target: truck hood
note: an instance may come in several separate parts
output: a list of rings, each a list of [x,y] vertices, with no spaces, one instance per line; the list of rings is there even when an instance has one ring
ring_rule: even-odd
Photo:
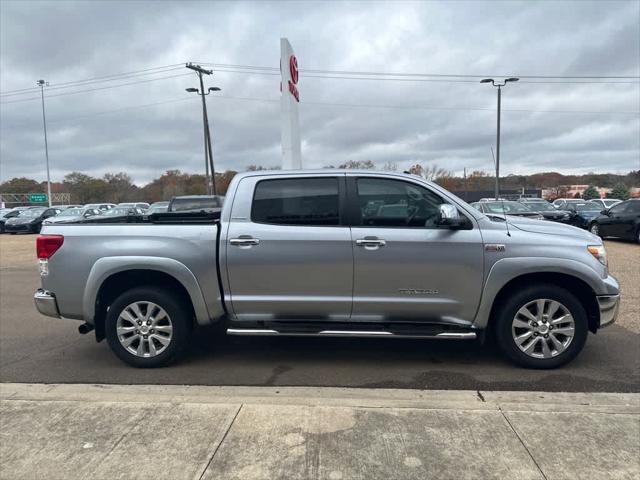
[[[585,240],[592,244],[602,244],[600,237],[599,237],[585,230],[565,224],[542,220],[534,220],[518,217],[508,216],[509,225],[523,231],[534,233],[568,236]]]

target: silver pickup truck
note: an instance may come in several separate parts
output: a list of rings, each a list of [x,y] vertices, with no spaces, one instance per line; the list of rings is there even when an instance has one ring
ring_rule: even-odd
[[[35,293],[35,306],[45,315],[81,320],[80,333],[94,331],[98,342],[105,337],[114,353],[126,363],[140,368],[167,365],[185,350],[194,327],[222,322],[228,335],[333,336],[481,340],[490,332],[506,356],[524,367],[553,368],[572,360],[583,348],[589,331],[594,333],[615,320],[619,302],[619,285],[608,272],[606,253],[600,238],[580,229],[552,222],[483,214],[439,186],[415,176],[389,172],[324,170],[252,172],[237,175],[229,187],[224,205],[217,216],[190,220],[170,213],[150,216],[138,224],[46,225],[36,243],[43,287]]]

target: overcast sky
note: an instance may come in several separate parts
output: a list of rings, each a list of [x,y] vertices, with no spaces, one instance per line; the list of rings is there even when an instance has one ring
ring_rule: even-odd
[[[493,169],[490,148],[495,145],[496,90],[472,77],[465,82],[318,78],[304,75],[305,69],[363,72],[423,73],[486,76],[640,76],[640,1],[500,2],[179,2],[89,1],[13,2],[1,0],[0,5],[0,181],[19,175],[44,180],[44,146],[39,91],[13,92],[30,87],[40,78],[49,81],[46,104],[52,179],[59,180],[73,169],[94,175],[126,170],[139,185],[170,169],[203,172],[202,112],[197,96],[183,90],[198,84],[196,75],[183,68],[153,70],[153,75],[120,77],[115,81],[65,86],[69,82],[190,62],[279,67],[279,37],[289,37],[302,71],[299,83],[303,165],[307,167],[335,166],[348,160],[372,160],[380,167],[391,161],[403,169],[415,163],[436,164],[456,172]],[[566,173],[623,172],[640,168],[640,85],[637,79],[623,83],[535,83],[543,80],[523,80],[503,90],[501,174],[521,174],[552,170]],[[220,86],[223,92],[208,96],[216,169],[244,170],[249,165],[278,166],[281,162],[279,115],[279,76],[216,69],[205,86]],[[151,80],[115,88],[101,87]]]

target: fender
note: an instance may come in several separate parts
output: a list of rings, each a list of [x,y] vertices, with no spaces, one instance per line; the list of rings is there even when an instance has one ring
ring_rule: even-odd
[[[609,293],[605,282],[596,271],[583,263],[574,260],[558,258],[533,257],[502,258],[493,264],[486,279],[480,303],[473,325],[478,328],[484,328],[488,325],[490,313],[495,299],[502,288],[510,281],[525,274],[540,273],[556,273],[568,275],[578,278],[591,287],[595,295],[605,295]]]
[[[197,322],[201,325],[209,324],[211,320],[199,283],[191,271],[182,263],[174,259],[163,257],[129,256],[100,257],[94,264],[88,276],[83,296],[82,308],[84,321],[94,324],[95,307],[97,295],[105,280],[113,274],[129,270],[153,270],[165,273],[173,277],[182,284],[187,291],[193,305]]]

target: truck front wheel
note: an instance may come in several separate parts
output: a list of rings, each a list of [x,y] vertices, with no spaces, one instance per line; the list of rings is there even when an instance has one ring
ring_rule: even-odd
[[[127,364],[141,368],[150,368],[164,366],[176,360],[187,347],[191,331],[191,322],[188,315],[188,310],[177,297],[170,292],[159,288],[141,287],[124,292],[110,306],[105,321],[105,333],[109,346],[116,355]]]
[[[524,367],[545,369],[557,367],[567,363],[576,357],[584,346],[588,333],[588,324],[586,312],[578,298],[570,292],[558,286],[532,286],[511,294],[501,306],[495,325],[497,345],[510,360]]]

